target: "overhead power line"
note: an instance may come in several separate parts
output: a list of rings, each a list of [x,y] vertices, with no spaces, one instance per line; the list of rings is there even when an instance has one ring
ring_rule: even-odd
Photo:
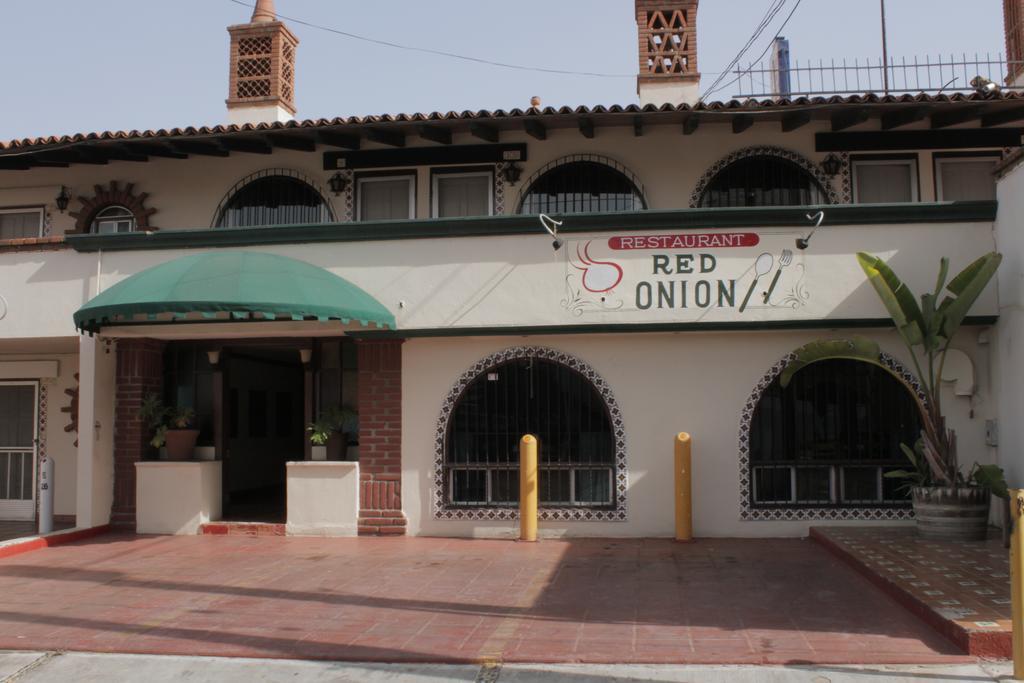
[[[626,74],[580,71],[523,65],[496,61],[430,48],[402,44],[361,35],[287,16],[278,13],[278,18],[296,24],[365,42],[391,48],[422,53],[507,69],[553,74],[606,78],[635,78],[637,73]],[[230,0],[230,2],[253,9],[255,5],[245,0]]]
[[[759,63],[765,56],[771,48],[774,43],[781,35],[786,26],[792,18],[803,0],[797,0],[792,9],[772,39],[761,53],[746,69],[741,71],[730,81],[714,89],[706,92],[702,99],[711,93],[728,87],[739,81],[742,77],[750,72],[755,64]]]
[[[740,50],[724,69],[720,72],[718,77],[704,92],[701,97],[702,100],[712,93],[718,90],[719,85],[733,68],[738,65],[739,62],[746,53],[754,44],[771,23],[784,6],[787,0],[772,0],[767,10],[751,36]]]

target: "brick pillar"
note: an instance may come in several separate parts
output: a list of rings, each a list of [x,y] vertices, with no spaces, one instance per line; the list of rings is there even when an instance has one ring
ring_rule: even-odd
[[[401,504],[401,398],[402,388],[401,356],[403,340],[356,340],[358,377],[357,408],[359,417],[360,510],[357,532],[361,535],[405,535],[406,521]]]
[[[111,525],[135,528],[136,475],[135,463],[141,460],[149,447],[148,442],[151,435],[138,415],[144,397],[152,393],[161,394],[163,366],[163,342],[150,339],[123,339],[117,343],[115,407],[114,411],[114,491],[111,515]]]

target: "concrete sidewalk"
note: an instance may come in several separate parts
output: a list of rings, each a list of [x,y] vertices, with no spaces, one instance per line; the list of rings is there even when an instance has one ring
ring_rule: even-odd
[[[790,667],[760,666],[594,665],[545,665],[513,664],[501,666],[449,665],[397,665],[230,658],[78,653],[0,652],[0,683],[62,682],[89,683],[107,683],[111,681],[143,681],[157,683],[185,680],[195,683],[209,681],[246,683],[288,681],[320,682],[337,681],[420,683],[437,681],[574,683],[655,682],[718,683],[899,683],[905,681],[930,681],[936,683],[1007,681],[1012,669],[1009,663],[980,662],[976,664],[946,665],[885,665]]]

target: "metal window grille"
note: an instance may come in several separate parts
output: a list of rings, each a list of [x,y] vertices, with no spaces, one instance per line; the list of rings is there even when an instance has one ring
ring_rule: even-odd
[[[778,378],[764,391],[751,422],[750,447],[752,471],[750,496],[752,505],[778,507],[907,506],[910,501],[901,481],[885,477],[885,473],[908,466],[899,444],[914,444],[920,432],[920,420],[915,401],[901,383],[879,367],[858,361],[837,360],[814,363],[796,374],[788,388],[782,390]]]
[[[728,165],[712,178],[700,199],[700,207],[802,206],[824,204],[829,203],[827,195],[814,177],[793,161],[768,155],[756,155],[738,160]]]
[[[333,212],[320,191],[309,181],[296,172],[285,169],[269,169],[248,176],[238,183],[229,191],[216,212],[214,227],[243,227],[277,225],[316,224],[334,221]]]
[[[34,455],[33,451],[20,451],[8,449],[0,449],[0,500],[29,500],[33,499]]]
[[[520,213],[531,214],[556,214],[642,210],[646,208],[642,190],[628,172],[613,161],[590,155],[578,155],[569,159],[555,161],[540,171],[528,187],[521,200]]]
[[[450,418],[445,447],[445,471],[448,503],[457,506],[485,507],[517,505],[519,496],[519,441],[524,434],[531,433],[539,438],[539,498],[542,506],[582,506],[604,508],[615,505],[614,469],[615,441],[608,410],[599,393],[583,375],[573,369],[548,360],[528,358],[511,360],[488,369],[470,383],[459,399]]]

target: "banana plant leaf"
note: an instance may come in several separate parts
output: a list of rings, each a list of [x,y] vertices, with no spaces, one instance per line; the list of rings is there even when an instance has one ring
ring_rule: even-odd
[[[858,336],[851,339],[831,340],[820,340],[808,343],[795,351],[795,359],[788,364],[780,375],[780,384],[783,388],[787,387],[796,373],[805,367],[816,362],[833,359],[843,359],[865,361],[884,367],[881,363],[881,352],[878,344],[870,340]]]
[[[881,258],[860,251],[857,255],[858,261],[888,312],[899,332],[909,347],[923,343],[926,328],[920,308],[913,294]]]
[[[982,292],[995,274],[1002,260],[1002,254],[992,252],[977,259],[962,271],[949,283],[947,288],[955,297],[949,296],[944,299],[938,310],[943,319],[941,335],[947,339],[951,339],[961,325],[963,320]]]

